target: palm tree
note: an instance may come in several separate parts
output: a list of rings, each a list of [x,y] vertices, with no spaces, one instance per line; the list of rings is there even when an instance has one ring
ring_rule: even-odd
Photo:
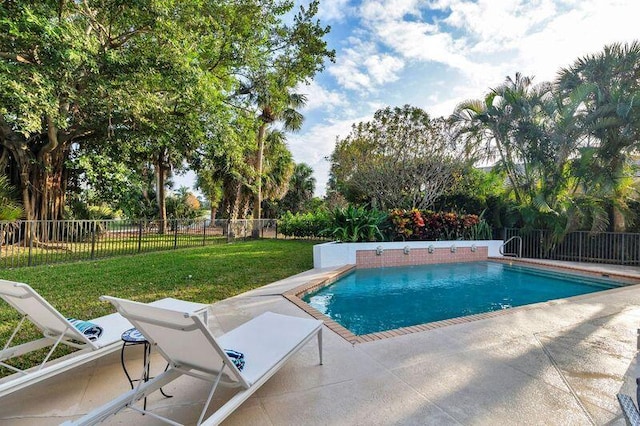
[[[306,95],[292,92],[283,79],[277,76],[262,76],[256,79],[251,86],[241,88],[240,93],[249,95],[252,102],[258,107],[259,113],[258,117],[259,123],[257,135],[257,150],[255,158],[256,182],[256,187],[253,205],[254,209],[253,214],[254,219],[261,219],[262,187],[263,164],[267,129],[275,122],[281,122],[284,131],[296,131],[300,129],[304,120],[303,116],[298,110],[306,104]]]
[[[304,163],[298,163],[295,167],[294,171],[289,183],[287,192],[282,200],[282,210],[294,213],[301,211],[306,203],[312,199],[315,189],[316,180],[313,176],[313,169],[308,165]]]
[[[263,172],[261,182],[262,191],[265,199],[272,200],[279,200],[285,195],[294,169],[294,164],[292,155],[286,144],[286,137],[283,132],[276,130],[272,130],[267,132],[265,139],[264,162]]]
[[[210,225],[212,228],[215,224],[215,220],[218,208],[222,199],[223,193],[223,181],[221,177],[216,175],[215,171],[207,170],[202,170],[197,173],[195,184],[196,188],[201,190],[210,204]]]
[[[500,157],[497,167],[506,173],[513,193],[519,206],[519,212],[525,226],[540,226],[554,230],[554,239],[558,240],[575,226],[581,208],[589,207],[595,212],[596,204],[589,202],[574,202],[573,197],[578,189],[576,176],[571,176],[570,167],[585,143],[581,122],[584,113],[583,102],[586,95],[585,90],[576,90],[566,97],[557,94],[550,83],[544,83],[534,86],[529,78],[516,74],[515,79],[507,78],[504,84],[492,90],[483,101],[468,101],[459,105],[452,118],[459,135],[466,135],[469,146],[466,151],[477,151],[483,146],[487,154]],[[599,214],[591,216],[595,224],[602,219]]]
[[[557,89],[567,98],[579,90],[586,93],[583,105],[585,112],[580,123],[585,135],[596,140],[592,166],[598,171],[590,174],[597,177],[599,182],[598,191],[608,188],[613,207],[614,231],[624,231],[625,227],[624,213],[627,209],[626,198],[628,191],[628,171],[629,155],[640,146],[640,43],[636,41],[629,44],[613,44],[605,47],[602,52],[578,59],[571,67],[561,70],[556,81]]]
[[[499,158],[499,167],[504,169],[509,180],[516,199],[520,203],[525,202],[530,194],[530,189],[534,187],[533,182],[540,174],[535,169],[536,163],[531,161],[532,155],[542,137],[539,116],[542,109],[542,103],[550,96],[550,86],[546,84],[533,86],[532,79],[517,73],[514,80],[509,76],[504,83],[488,93],[483,100],[470,100],[463,102],[457,106],[451,118],[452,123],[456,129],[456,137],[465,136],[467,143],[466,152],[474,152],[482,159]]]

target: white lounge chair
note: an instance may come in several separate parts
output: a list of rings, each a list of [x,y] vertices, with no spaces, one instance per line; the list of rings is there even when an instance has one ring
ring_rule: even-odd
[[[139,386],[75,421],[64,423],[68,425],[92,425],[100,422],[128,407],[172,424],[180,424],[154,413],[137,408],[134,404],[183,374],[211,382],[212,386],[197,423],[208,425],[219,424],[275,373],[281,368],[283,364],[307,342],[317,335],[320,360],[322,365],[322,321],[288,316],[267,312],[245,323],[220,337],[214,337],[199,316],[172,310],[159,308],[127,300],[104,296],[103,298],[114,304],[121,315],[129,320],[161,354],[169,364],[168,369],[148,382],[139,382]],[[206,412],[218,385],[229,385],[241,388],[230,400],[205,420]],[[233,350],[243,354],[246,363],[241,372],[227,355],[225,350]]]
[[[90,322],[102,328],[103,332],[97,339],[91,340],[81,332],[31,287],[27,284],[0,279],[0,297],[20,313],[22,318],[0,352],[0,364],[16,373],[0,379],[0,397],[4,396],[33,384],[117,350],[121,347],[121,334],[132,326],[130,322],[117,313],[89,320]],[[22,370],[4,363],[8,360],[49,346],[50,349],[40,364],[27,370]],[[26,321],[32,322],[42,333],[42,337],[36,340],[11,347],[12,341]],[[168,298],[151,303],[156,305],[168,307],[179,306],[184,309],[188,308],[193,311],[204,309],[207,305],[181,301]],[[79,350],[60,359],[48,361],[51,355],[60,344],[79,349]]]

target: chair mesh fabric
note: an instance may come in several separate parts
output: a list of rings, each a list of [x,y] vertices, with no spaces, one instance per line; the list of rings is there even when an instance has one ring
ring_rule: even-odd
[[[617,397],[628,425],[635,426],[640,426],[640,414],[638,410],[631,397],[627,395],[623,394],[618,394]]]

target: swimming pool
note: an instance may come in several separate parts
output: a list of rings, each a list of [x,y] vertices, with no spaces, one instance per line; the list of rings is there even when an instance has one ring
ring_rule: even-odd
[[[460,263],[369,269],[359,269],[332,284],[302,297],[304,301],[355,334],[360,335],[470,315],[506,309],[513,307],[595,292],[618,287],[617,283],[607,280],[568,274],[536,268],[493,262]]]

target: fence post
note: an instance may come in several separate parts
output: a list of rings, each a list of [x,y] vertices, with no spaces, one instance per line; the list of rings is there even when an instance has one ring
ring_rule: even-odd
[[[582,257],[583,239],[583,232],[581,231],[579,231],[579,241],[578,258],[578,262],[582,262]]]
[[[625,263],[625,257],[626,247],[624,241],[625,243],[625,235],[623,232],[621,235],[621,248],[620,246],[621,252],[621,264],[624,265]]]
[[[28,266],[32,266],[32,252],[34,235],[34,231],[33,227],[36,225],[35,221],[31,222],[27,222],[29,223],[29,240],[28,261]]]
[[[278,220],[276,220],[275,223],[275,239],[278,239]]]
[[[93,259],[94,259],[95,253],[96,233],[96,221],[94,221],[92,225],[92,232],[91,253],[90,258]]]
[[[206,221],[204,221],[202,222],[203,226],[203,237],[202,246],[205,246],[206,244],[206,231],[207,227],[206,225]]]
[[[143,224],[141,219],[138,224],[138,253],[142,252],[141,251],[141,245],[143,230]]]
[[[178,229],[178,219],[175,219],[174,222],[174,249],[178,248],[177,247]]]

